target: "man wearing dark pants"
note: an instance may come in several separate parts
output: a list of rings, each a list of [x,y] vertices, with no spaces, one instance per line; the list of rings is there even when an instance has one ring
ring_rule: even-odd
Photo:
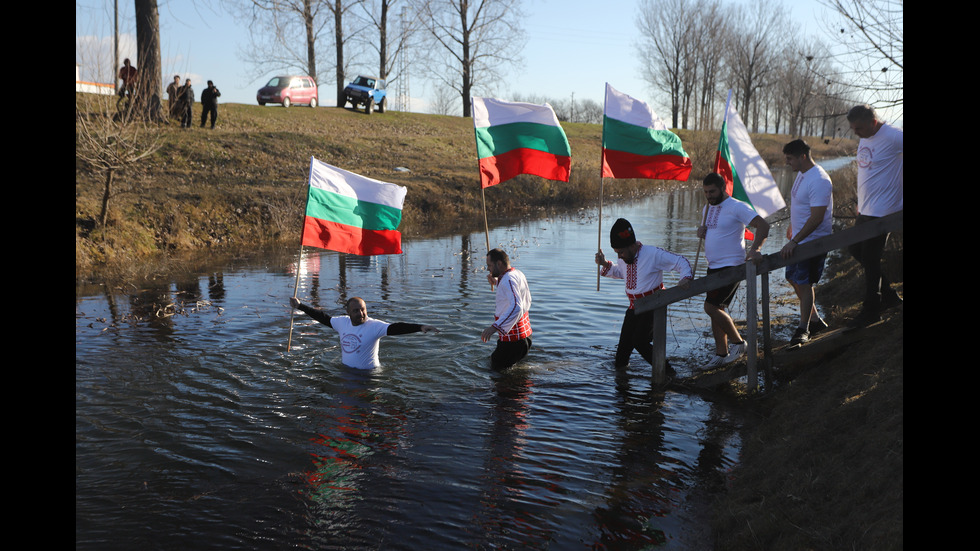
[[[624,316],[614,364],[619,368],[627,366],[633,350],[637,350],[648,363],[653,364],[653,311],[637,314],[634,309],[636,299],[649,295],[664,288],[663,271],[679,272],[681,278],[679,286],[683,288],[690,284],[692,277],[691,266],[685,257],[651,246],[646,246],[636,240],[632,225],[625,219],[618,219],[610,230],[610,243],[618,258],[617,264],[606,260],[601,249],[595,254],[595,261],[601,268],[601,276],[626,280],[626,292],[630,305]],[[667,372],[671,374],[672,370],[667,364]]]
[[[502,369],[512,366],[526,356],[531,346],[531,326],[529,320],[529,311],[531,303],[531,296],[526,278],[522,272],[511,266],[508,255],[502,250],[498,248],[490,251],[487,255],[488,281],[496,289],[495,300],[495,322],[481,333],[481,340],[486,343],[496,334],[498,338],[497,345],[491,356],[491,368]]]
[[[903,165],[904,159],[903,130],[878,120],[876,112],[868,105],[854,106],[847,115],[851,129],[860,139],[857,158],[858,168],[858,215],[856,224],[861,224],[903,210]],[[880,310],[902,304],[902,299],[890,285],[881,269],[881,259],[888,235],[884,234],[851,246],[849,250],[862,266],[865,274],[864,300],[861,312],[849,325],[853,327],[861,327],[880,320]]]

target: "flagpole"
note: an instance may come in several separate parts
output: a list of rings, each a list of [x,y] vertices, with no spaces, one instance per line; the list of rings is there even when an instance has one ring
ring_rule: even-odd
[[[602,218],[603,196],[604,179],[603,172],[604,152],[603,143],[600,143],[600,161],[599,165],[600,173],[600,190],[599,199],[597,247],[597,253],[601,250],[602,238],[602,231],[601,226]],[[597,275],[596,273],[597,283],[596,288],[598,293],[600,289],[601,271],[601,266],[597,266]],[[606,90],[604,94],[604,105],[603,110],[604,116],[606,111],[609,84],[606,82]],[[602,139],[604,139],[605,122],[605,115],[603,119],[603,134]]]
[[[303,239],[305,232],[305,214],[308,207],[309,199],[309,190],[308,188],[306,203],[304,207],[304,227],[301,233],[301,244],[298,258],[296,266],[296,276],[294,286],[293,298],[297,298],[301,268],[303,248]],[[287,343],[287,354],[291,348],[291,340],[293,331],[295,314],[295,310],[290,303],[290,328]],[[313,164],[315,157],[311,156],[310,167],[308,175],[308,187],[313,173]]]

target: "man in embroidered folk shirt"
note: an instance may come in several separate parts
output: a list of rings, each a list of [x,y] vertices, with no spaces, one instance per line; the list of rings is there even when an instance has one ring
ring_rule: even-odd
[[[751,206],[726,194],[726,182],[720,174],[710,173],[703,179],[703,190],[708,204],[704,207],[703,217],[704,224],[698,228],[698,237],[704,239],[705,258],[708,262],[707,275],[732,266],[741,266],[748,260],[759,260],[762,256],[759,250],[768,236],[770,226]],[[704,310],[711,320],[711,327],[715,342],[715,355],[704,367],[711,368],[733,362],[745,352],[746,343],[741,337],[730,315],[726,311],[738,288],[739,280],[723,287],[706,292]],[[748,226],[755,228],[755,237],[750,247],[746,249],[744,229]]]
[[[289,297],[292,307],[300,310],[319,322],[333,328],[339,333],[342,351],[342,362],[349,367],[361,369],[372,369],[380,366],[378,351],[380,338],[390,335],[399,335],[418,332],[440,332],[433,326],[399,322],[389,323],[368,317],[365,301],[357,296],[349,299],[346,304],[347,316],[331,316],[322,311],[303,304],[295,297]]]
[[[630,303],[624,317],[615,359],[615,367],[626,367],[632,352],[635,348],[648,363],[653,364],[653,311],[637,314],[634,310],[635,300],[664,288],[663,271],[677,272],[681,277],[678,287],[687,288],[692,278],[691,265],[685,257],[656,247],[646,246],[636,240],[633,228],[627,220],[619,218],[610,230],[610,244],[618,256],[617,264],[606,260],[601,249],[595,254],[595,261],[601,268],[601,276],[626,280],[626,293]],[[668,363],[667,372],[672,371]]]
[[[482,342],[488,342],[496,333],[499,338],[495,349],[491,356],[491,368],[502,369],[512,366],[526,356],[531,346],[531,336],[532,332],[529,320],[529,313],[531,298],[527,281],[523,273],[510,265],[509,256],[499,248],[490,251],[487,255],[488,281],[496,288],[495,305],[495,322],[481,333]]]

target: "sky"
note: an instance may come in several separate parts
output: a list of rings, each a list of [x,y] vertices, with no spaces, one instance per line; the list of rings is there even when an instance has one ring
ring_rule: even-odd
[[[605,82],[622,92],[648,103],[663,119],[667,119],[667,107],[656,92],[640,76],[640,60],[636,52],[641,40],[635,21],[638,8],[637,0],[528,0],[522,3],[526,17],[522,24],[529,40],[523,51],[524,66],[510,72],[495,94],[506,101],[513,94],[553,98],[591,99],[602,105]],[[203,89],[211,79],[220,90],[222,103],[256,104],[255,93],[276,71],[259,74],[250,71],[239,53],[248,43],[248,29],[225,10],[220,1],[160,0],[161,54],[164,74],[191,78],[197,89]],[[107,53],[112,51],[113,0],[76,0],[76,59],[82,80],[111,81],[110,57],[108,63],[95,60],[89,45],[97,41]],[[822,22],[830,16],[819,0],[784,0],[804,35],[825,33]],[[121,57],[135,57],[135,29],[132,0],[121,0],[120,6]],[[434,89],[413,73],[409,79],[413,111],[425,112]],[[333,82],[321,84],[321,105],[334,105]],[[354,67],[353,72],[376,73],[376,67]],[[163,82],[165,87],[173,77],[169,76]]]

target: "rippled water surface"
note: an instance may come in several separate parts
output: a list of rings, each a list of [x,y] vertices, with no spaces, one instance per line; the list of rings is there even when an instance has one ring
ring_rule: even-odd
[[[742,418],[725,406],[712,404],[697,395],[651,388],[650,367],[635,353],[630,368],[617,372],[611,363],[626,301],[622,282],[604,279],[596,290],[597,215],[593,210],[577,215],[532,221],[490,231],[491,246],[502,246],[528,278],[532,294],[533,349],[525,362],[501,374],[487,368],[492,345],[480,342],[480,331],[492,322],[493,295],[486,280],[484,234],[405,241],[402,255],[365,258],[315,250],[293,265],[254,261],[214,267],[210,272],[142,288],[76,294],[76,549],[588,549],[636,549],[655,544],[678,549],[702,549],[706,536],[703,499],[717,489],[736,460]],[[300,300],[338,313],[347,297],[363,296],[373,318],[436,325],[440,334],[385,337],[380,345],[383,368],[367,373],[342,366],[336,332],[297,314],[289,353],[290,308],[298,268]],[[670,192],[629,205],[605,206],[603,234],[618,216],[630,218],[642,242],[685,254],[693,263],[698,244],[694,229],[702,196],[696,190]],[[679,303],[670,309],[667,354],[682,375],[708,358],[713,346],[700,298]],[[784,229],[775,228],[763,252],[778,251]],[[736,317],[744,316],[744,290],[735,304]]]

